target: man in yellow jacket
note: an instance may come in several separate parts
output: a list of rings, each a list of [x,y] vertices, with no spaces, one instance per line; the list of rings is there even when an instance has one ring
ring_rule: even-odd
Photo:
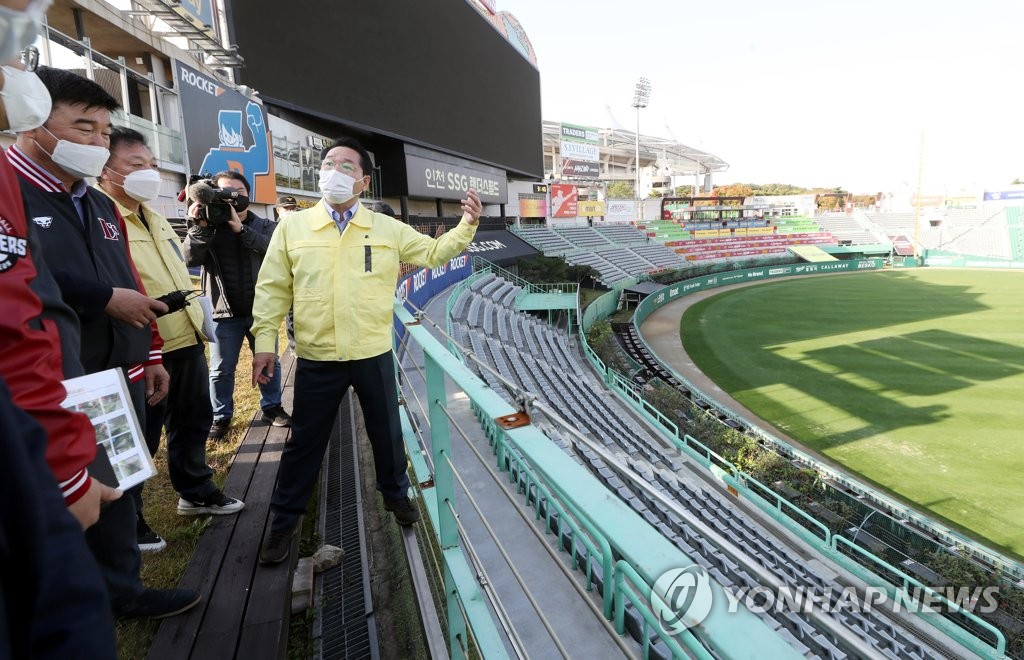
[[[168,395],[162,402],[146,408],[145,435],[151,453],[156,453],[162,429],[166,425],[168,470],[172,485],[179,494],[178,515],[230,514],[241,510],[245,504],[223,494],[212,480],[212,471],[206,462],[206,440],[212,421],[212,408],[208,386],[209,380],[202,329],[204,315],[199,303],[193,302],[181,310],[166,314],[156,320],[163,340],[163,363],[170,376]],[[131,256],[149,295],[156,297],[175,291],[191,291],[194,287],[184,261],[180,240],[164,217],[145,203],[157,197],[162,183],[153,154],[147,146],[143,135],[130,128],[114,127],[110,137],[110,155],[97,186],[115,201],[126,225]],[[138,530],[140,550],[161,551],[166,543],[147,526],[140,513]]]
[[[377,485],[386,507],[402,525],[418,522],[420,513],[408,497],[407,461],[403,445],[392,353],[393,306],[400,261],[434,268],[460,253],[474,237],[482,206],[476,192],[470,189],[462,203],[463,215],[460,224],[436,240],[391,217],[370,211],[359,203],[359,195],[369,187],[372,164],[367,150],[353,138],[341,138],[323,152],[319,187],[325,199],[314,207],[290,215],[275,231],[258,277],[254,306],[255,355],[253,362],[253,384],[266,381],[273,375],[275,342],[282,319],[293,305],[297,362],[292,433],[281,460],[277,485],[271,502],[272,528],[260,551],[261,562],[278,563],[288,557],[290,541],[314,487],[340,403],[350,384],[358,395],[374,456]]]

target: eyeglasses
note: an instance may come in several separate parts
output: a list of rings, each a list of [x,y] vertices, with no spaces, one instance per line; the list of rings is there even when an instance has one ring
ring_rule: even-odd
[[[20,56],[20,61],[23,66],[25,71],[29,72],[33,72],[37,69],[39,62],[39,52],[37,48],[33,46],[30,46],[21,51]]]
[[[321,170],[337,170],[349,175],[354,175],[356,171],[356,166],[348,162],[340,162],[329,160],[324,160],[321,165]]]

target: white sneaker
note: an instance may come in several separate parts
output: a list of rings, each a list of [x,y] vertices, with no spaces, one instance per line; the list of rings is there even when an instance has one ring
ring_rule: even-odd
[[[220,515],[234,514],[243,509],[245,505],[242,501],[227,497],[222,491],[218,490],[209,496],[200,500],[188,500],[180,497],[177,510],[178,515],[187,516],[201,515],[205,514]]]

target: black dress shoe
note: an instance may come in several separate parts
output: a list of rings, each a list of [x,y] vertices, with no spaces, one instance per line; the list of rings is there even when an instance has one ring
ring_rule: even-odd
[[[229,428],[231,420],[227,419],[214,420],[208,433],[208,440],[219,441],[225,437]]]
[[[396,521],[401,525],[408,526],[420,521],[421,517],[418,509],[407,496],[397,499],[384,499],[384,509],[392,512]]]
[[[284,530],[275,530],[271,526],[271,530],[261,546],[259,557],[261,563],[266,564],[278,564],[285,560],[289,555],[291,547],[292,539],[298,526],[294,526]]]
[[[201,595],[196,591],[184,589],[150,589],[146,588],[139,596],[131,607],[118,614],[118,618],[123,619],[143,618],[160,619],[180,614],[192,608],[201,601]]]

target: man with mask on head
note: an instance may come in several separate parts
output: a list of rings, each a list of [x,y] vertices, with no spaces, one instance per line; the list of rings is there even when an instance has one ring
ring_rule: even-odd
[[[359,196],[369,187],[372,165],[368,151],[353,138],[341,138],[323,151],[319,185],[325,199],[314,207],[291,215],[275,232],[256,286],[255,317],[256,354],[253,361],[253,382],[265,382],[276,370],[275,338],[282,318],[294,303],[297,365],[294,386],[294,423],[291,441],[286,443],[271,504],[272,526],[259,554],[262,563],[279,563],[287,558],[292,537],[315,484],[341,400],[351,384],[358,395],[374,457],[377,485],[386,507],[401,525],[413,525],[421,516],[408,496],[407,463],[400,422],[392,347],[394,293],[401,261],[434,268],[460,253],[474,237],[481,210],[480,199],[472,188],[462,202],[463,216],[459,225],[436,240],[395,219],[361,206]]]
[[[100,501],[114,501],[121,493],[93,479],[87,470],[97,453],[95,434],[87,416],[63,409],[61,343],[56,326],[39,318],[44,306],[32,289],[44,264],[29,239],[27,223],[16,175],[0,149],[0,297],[4,307],[0,319],[0,495],[0,635],[0,657],[65,658],[69,657],[116,658],[116,651],[109,602],[97,564],[87,549],[81,530],[94,524],[100,514]],[[23,70],[16,63],[18,52],[34,43],[49,1],[0,0],[0,130],[28,130],[44,122],[50,111],[50,94],[34,74]],[[68,335],[75,336],[74,315],[65,307]]]
[[[170,386],[166,399],[146,408],[146,441],[151,453],[156,454],[162,429],[166,424],[168,470],[172,485],[180,496],[179,506],[206,508],[209,513],[226,514],[240,512],[244,503],[224,495],[212,481],[212,471],[206,463],[206,441],[212,421],[212,408],[207,391],[209,374],[204,351],[203,312],[199,304],[193,303],[180,310],[161,316],[157,322],[163,342],[163,364],[170,377]],[[142,134],[130,128],[114,127],[110,134],[110,157],[98,182],[98,187],[114,200],[126,225],[132,258],[149,295],[160,296],[176,291],[191,291],[192,282],[183,258],[179,239],[165,218],[145,203],[158,198],[161,182],[154,158]],[[161,551],[167,543],[140,518],[138,530],[139,548],[144,551]]]
[[[119,103],[94,82],[65,71],[40,66],[37,74],[50,94],[52,109],[42,126],[22,130],[7,155],[18,174],[20,188],[34,237],[42,246],[63,300],[74,310],[82,327],[77,357],[86,374],[119,367],[126,373],[133,404],[140,420],[145,420],[145,403],[156,404],[166,393],[169,377],[160,363],[162,342],[153,322],[157,312],[166,312],[168,306],[147,296],[129,255],[124,223],[110,198],[86,185],[83,177],[100,175],[109,155],[107,148],[111,112]],[[140,559],[136,538],[136,506],[134,497],[123,497],[105,506],[97,523],[86,531],[86,538],[106,582],[113,610],[116,616],[160,618],[183,612],[199,602],[199,594],[190,590],[160,590],[144,588],[139,577]],[[48,315],[52,307],[47,305],[43,320],[61,321]]]
[[[95,434],[87,417],[64,410],[60,405],[66,395],[60,379],[84,374],[78,358],[80,333],[76,314],[61,301],[60,293],[42,258],[40,247],[32,242],[16,174],[0,149],[0,235],[6,236],[0,254],[0,285],[4,294],[5,312],[0,317],[4,339],[18,343],[18,350],[0,350],[0,373],[11,387],[14,403],[25,409],[48,431],[50,448],[47,457],[72,512],[84,528],[92,525],[98,517],[100,500],[116,498],[113,490],[89,477],[87,467],[96,453]],[[36,75],[14,63],[21,45],[34,42],[47,2],[0,0],[0,37],[3,41],[0,59],[0,129],[18,132],[38,127],[47,119],[51,108],[50,93]],[[45,309],[51,322],[45,323],[40,319],[41,307]]]

